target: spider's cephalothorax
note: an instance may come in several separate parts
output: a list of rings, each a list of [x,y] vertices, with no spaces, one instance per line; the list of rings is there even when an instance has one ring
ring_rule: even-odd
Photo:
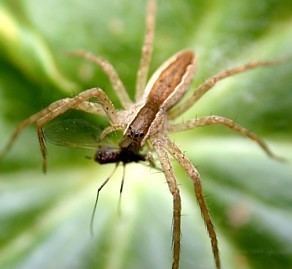
[[[181,201],[180,194],[170,159],[171,155],[184,168],[193,183],[197,201],[210,238],[216,268],[220,269],[221,267],[216,233],[204,198],[200,176],[196,168],[187,157],[168,137],[168,132],[176,132],[209,125],[221,125],[231,129],[254,141],[271,157],[275,157],[268,147],[257,135],[228,118],[215,115],[192,119],[181,123],[175,123],[171,121],[183,114],[218,82],[233,75],[241,73],[258,67],[269,66],[281,63],[283,61],[262,61],[252,62],[222,71],[203,82],[192,94],[188,99],[181,100],[190,83],[194,73],[196,59],[193,52],[189,50],[179,52],[166,61],[153,75],[146,85],[152,53],[155,21],[156,0],[148,0],[146,22],[146,31],[140,64],[137,75],[136,94],[136,103],[132,102],[122,82],[114,68],[105,58],[97,57],[90,53],[79,50],[71,53],[75,56],[83,57],[101,67],[108,76],[124,109],[118,112],[103,90],[96,88],[89,89],[80,93],[76,97],[62,99],[55,102],[21,122],[17,127],[3,151],[2,155],[7,152],[23,129],[29,125],[35,124],[37,128],[37,134],[43,159],[43,170],[46,171],[46,148],[45,139],[42,128],[47,123],[70,109],[75,109],[98,115],[106,116],[109,120],[110,126],[104,130],[104,135],[119,129],[123,129],[123,136],[117,148],[103,146],[98,149],[94,157],[95,161],[101,164],[116,163],[116,168],[119,163],[127,164],[131,162],[150,161],[149,155],[156,155],[173,198],[173,258],[172,269],[178,269],[180,257],[181,219]],[[101,186],[98,191],[108,182],[110,176]]]

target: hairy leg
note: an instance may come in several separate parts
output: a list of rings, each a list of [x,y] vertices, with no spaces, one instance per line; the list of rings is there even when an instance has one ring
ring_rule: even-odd
[[[97,88],[93,88],[82,92],[76,96],[71,98],[67,98],[61,99],[51,104],[47,107],[19,123],[19,124],[15,130],[12,134],[8,142],[0,154],[0,158],[4,156],[8,152],[23,129],[32,124],[35,124],[37,128],[37,133],[42,154],[43,158],[43,166],[44,172],[46,169],[46,156],[45,141],[43,133],[41,129],[48,122],[52,120],[65,112],[70,109],[75,109],[75,107],[79,105],[88,99],[95,98],[97,102],[101,105],[104,111],[107,115],[109,119],[112,123],[115,123],[117,118],[116,112],[114,106],[106,95],[101,89]]]
[[[74,109],[86,112],[92,114],[100,116],[106,116],[106,114],[103,108],[100,104],[93,102],[87,101],[85,101],[81,103],[74,107]]]
[[[157,153],[163,171],[170,191],[173,197],[173,258],[172,269],[179,269],[180,249],[181,225],[181,199],[180,194],[171,164],[167,153],[164,148],[165,146],[161,139],[154,139],[153,144],[154,148]]]
[[[270,149],[267,144],[254,133],[247,129],[243,127],[234,121],[228,118],[220,116],[213,115],[211,116],[201,117],[201,118],[189,120],[183,123],[174,124],[170,124],[169,127],[169,131],[174,132],[184,131],[193,128],[206,126],[213,125],[222,125],[232,130],[237,132],[246,137],[252,140],[257,143],[268,156],[275,159],[281,160],[281,158],[276,156]]]
[[[190,161],[174,143],[167,139],[167,149],[170,153],[185,170],[192,180],[193,181],[195,194],[201,211],[202,216],[206,226],[211,242],[212,249],[215,262],[217,269],[221,269],[217,237],[216,234],[206,202],[203,195],[203,191],[200,176],[197,170]]]
[[[129,107],[132,103],[132,102],[123,83],[120,78],[117,72],[110,62],[108,61],[104,58],[95,56],[95,55],[90,52],[85,51],[81,50],[78,50],[70,52],[70,55],[85,58],[85,59],[94,63],[99,66],[100,66],[103,71],[108,77],[111,83],[113,88],[119,99],[122,105],[125,109]]]
[[[137,101],[143,94],[146,84],[152,55],[153,47],[153,43],[155,26],[156,4],[156,0],[148,0],[147,8],[146,23],[144,42],[142,49],[142,53],[140,63],[137,74],[136,85],[136,95],[135,100]]]
[[[277,60],[273,61],[258,61],[250,62],[246,64],[224,70],[209,78],[196,88],[193,94],[187,99],[186,99],[173,108],[169,113],[169,119],[173,119],[181,115],[185,112],[191,107],[203,96],[216,85],[216,83],[226,78],[233,76],[237,74],[243,73],[253,69],[263,67],[267,67],[280,64],[286,62],[286,60]]]

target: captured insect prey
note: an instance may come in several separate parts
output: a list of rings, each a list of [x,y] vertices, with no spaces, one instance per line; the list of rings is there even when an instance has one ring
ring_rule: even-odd
[[[199,172],[188,156],[170,138],[170,134],[206,126],[217,125],[225,127],[248,139],[255,144],[269,157],[277,161],[282,158],[272,151],[267,143],[256,134],[228,117],[217,115],[202,116],[180,122],[178,118],[192,107],[221,81],[241,73],[260,68],[273,67],[286,63],[287,59],[262,60],[249,62],[223,70],[202,82],[198,87],[192,89],[191,85],[197,68],[198,56],[191,48],[182,49],[169,57],[148,79],[153,47],[157,7],[156,0],[148,0],[146,8],[145,32],[139,67],[137,72],[135,90],[135,100],[131,99],[127,90],[113,65],[106,59],[84,50],[76,50],[68,53],[72,56],[84,59],[98,66],[107,76],[122,107],[117,109],[105,91],[97,86],[82,91],[75,96],[57,100],[19,123],[4,148],[0,153],[1,162],[3,157],[10,151],[16,140],[25,128],[31,125],[35,126],[41,154],[43,171],[47,173],[47,154],[46,141],[63,146],[90,149],[94,149],[95,153],[90,158],[99,165],[115,164],[111,173],[102,183],[98,189],[90,224],[90,232],[94,233],[94,215],[100,192],[108,182],[119,166],[123,168],[123,174],[121,178],[120,197],[123,189],[124,183],[127,164],[132,163],[141,163],[158,170],[162,171],[173,200],[172,226],[172,269],[179,269],[181,259],[181,215],[182,208],[180,191],[172,162],[173,158],[183,169],[194,186],[194,195],[207,231],[214,262],[214,269],[221,269],[220,243],[218,239],[215,226],[206,201]],[[103,129],[93,122],[81,119],[54,120],[70,110],[77,110],[105,118],[109,124]],[[188,91],[192,93],[188,96],[184,95]],[[111,141],[113,133],[115,141]]]

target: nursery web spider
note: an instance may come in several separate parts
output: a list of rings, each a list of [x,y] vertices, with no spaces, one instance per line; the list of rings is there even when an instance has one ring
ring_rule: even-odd
[[[139,68],[137,76],[135,104],[129,97],[125,87],[114,68],[106,59],[95,56],[91,53],[79,50],[71,53],[75,56],[84,58],[99,66],[109,78],[124,109],[117,111],[111,101],[103,90],[99,88],[93,88],[86,90],[71,98],[65,98],[54,102],[47,107],[24,120],[18,125],[3,151],[2,155],[8,151],[24,128],[35,123],[43,161],[43,170],[46,171],[47,164],[45,139],[43,129],[44,125],[70,109],[75,109],[98,115],[102,115],[108,118],[110,125],[101,133],[101,139],[116,130],[123,130],[123,136],[117,148],[111,148],[103,146],[97,149],[93,160],[101,164],[116,163],[116,167],[119,163],[126,164],[132,162],[149,162],[153,167],[152,154],[157,156],[173,199],[173,256],[172,269],[179,269],[180,255],[181,225],[181,196],[170,159],[171,155],[183,167],[193,183],[195,195],[210,238],[216,269],[221,268],[217,237],[211,217],[204,197],[199,173],[188,157],[169,139],[169,133],[176,132],[209,125],[222,125],[256,142],[269,157],[276,158],[268,146],[257,135],[228,118],[215,115],[192,119],[182,123],[173,123],[174,119],[181,115],[193,105],[220,81],[231,76],[256,68],[278,64],[282,61],[256,61],[222,71],[209,78],[200,85],[187,100],[181,100],[192,80],[196,65],[196,55],[190,50],[184,50],[177,53],[160,66],[147,83],[148,71],[152,55],[155,23],[156,5],[156,0],[148,0],[146,20],[146,29]],[[108,178],[98,191],[106,184]]]

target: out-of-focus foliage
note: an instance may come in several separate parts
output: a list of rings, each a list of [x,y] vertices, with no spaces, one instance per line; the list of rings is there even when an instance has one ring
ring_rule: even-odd
[[[94,238],[90,238],[88,225],[97,187],[109,175],[112,165],[101,167],[83,157],[93,152],[49,146],[49,171],[46,176],[41,173],[39,152],[33,128],[25,131],[12,150],[0,163],[0,268],[99,268],[121,269],[140,268],[171,268],[171,199],[163,175],[137,164],[126,166],[126,183],[122,201],[123,213],[120,218],[117,213],[117,206],[121,169],[113,178],[101,195],[97,210]],[[201,174],[206,198],[216,225],[224,268],[253,269],[271,268],[269,269],[292,268],[292,165],[292,63],[284,65],[250,72],[235,77],[221,83],[180,119],[183,120],[201,115],[218,114],[230,117],[256,132],[265,139],[275,152],[291,162],[282,163],[270,159],[253,143],[219,128],[208,127],[175,135],[173,139],[187,154],[197,166]],[[112,1],[38,0],[15,1],[3,0],[0,4],[0,144],[1,148],[18,122],[57,99],[97,85],[104,89],[119,107],[118,102],[106,77],[98,68],[82,60],[68,57],[67,52],[79,47],[107,57],[116,67],[132,97],[134,93],[135,78],[143,38],[145,1],[116,0]],[[219,70],[252,60],[292,56],[292,1],[257,0],[235,1],[172,0],[158,2],[157,27],[152,72],[164,60],[178,50],[189,47],[198,54],[198,68],[194,86]],[[183,199],[183,219],[181,268],[214,268],[209,240],[194,198],[192,185],[181,169],[176,166]],[[97,128],[103,128],[105,121],[97,118]],[[65,118],[80,117],[79,113],[68,113]]]

